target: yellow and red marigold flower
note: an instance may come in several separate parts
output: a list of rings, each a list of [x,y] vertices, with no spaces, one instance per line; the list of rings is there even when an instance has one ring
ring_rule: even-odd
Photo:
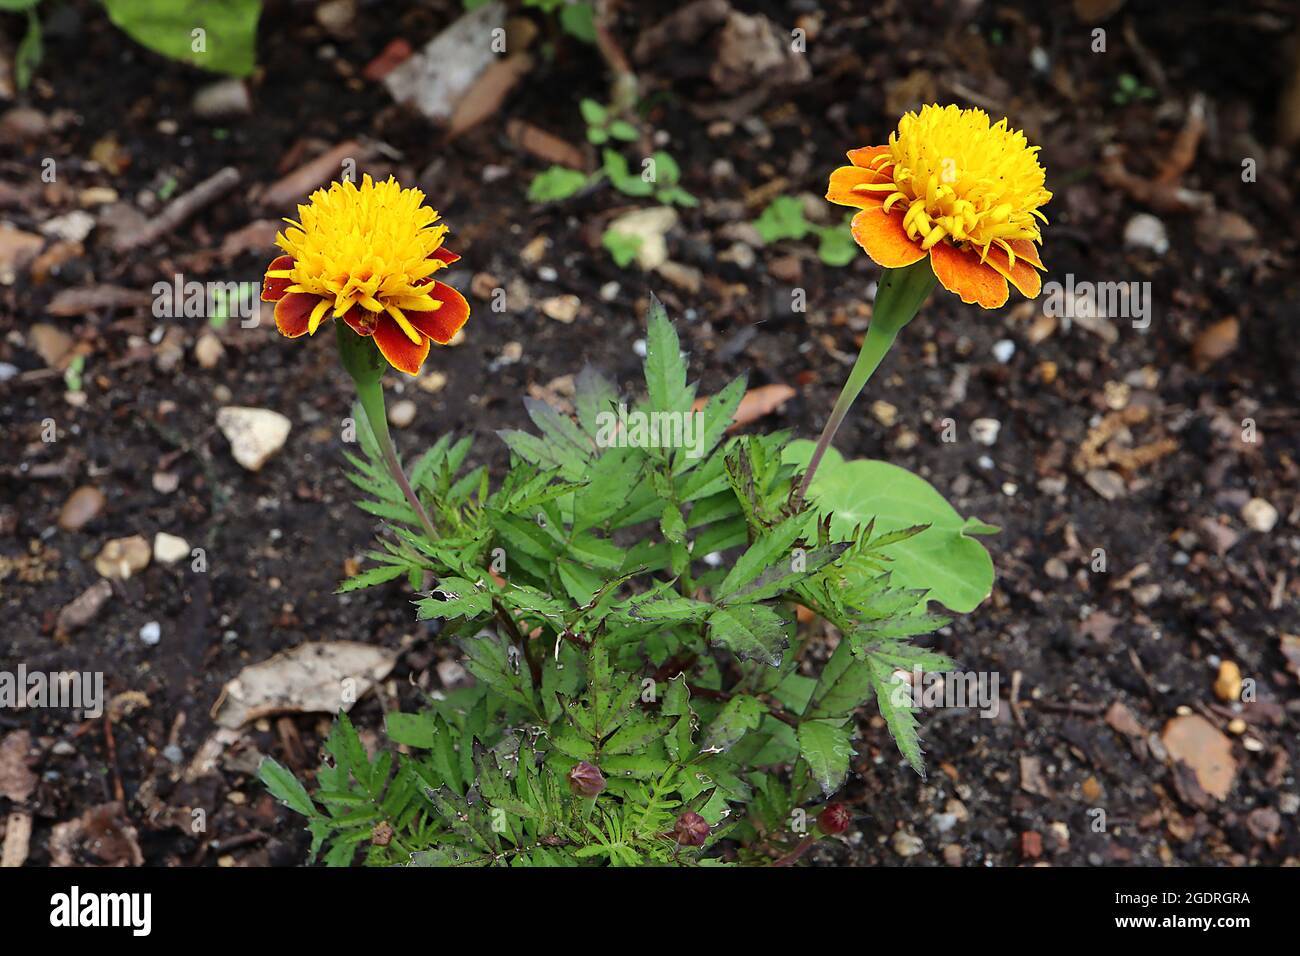
[[[312,194],[307,205],[298,205],[299,221],[285,220],[291,227],[277,235],[276,244],[285,252],[270,263],[265,275],[262,300],[275,303],[276,328],[290,339],[315,332],[327,317],[340,318],[359,335],[373,337],[380,352],[393,367],[410,375],[418,372],[430,350],[431,341],[446,346],[468,320],[469,304],[458,291],[432,277],[460,257],[441,247],[448,228],[438,222],[438,213],[423,205],[425,196],[419,189],[403,189],[392,177],[377,184],[366,174],[360,187],[350,182],[337,182]]]
[[[1045,172],[1022,132],[1009,130],[1006,118],[993,125],[983,110],[931,105],[904,115],[886,145],[850,150],[847,155],[852,164],[833,171],[826,198],[833,203],[860,208],[850,224],[855,241],[883,268],[903,268],[927,256],[938,282],[966,302],[993,309],[1004,305],[1009,295],[1008,281],[1030,299],[1039,295],[1043,265],[1039,255],[1041,208],[1053,196],[1045,187]]]

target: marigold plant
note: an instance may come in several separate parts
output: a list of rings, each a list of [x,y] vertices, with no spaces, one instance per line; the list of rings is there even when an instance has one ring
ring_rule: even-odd
[[[367,181],[318,193],[279,242],[286,253],[267,274],[285,334],[311,333],[328,317],[337,317],[342,359],[358,386],[360,455],[345,453],[364,509],[385,522],[368,567],[343,583],[340,592],[405,583],[432,634],[455,643],[474,682],[433,694],[417,712],[385,715],[388,748],[369,754],[346,714],[339,714],[312,794],[285,768],[268,758],[260,775],[273,794],[303,816],[326,862],[432,866],[793,864],[817,841],[843,839],[857,817],[844,790],[854,769],[857,709],[877,706],[907,766],[925,772],[913,685],[899,675],[951,670],[948,657],[915,641],[948,622],[931,604],[965,613],[989,595],[992,565],[975,535],[997,530],[956,513],[924,480],[884,462],[847,462],[833,453],[808,496],[808,483],[830,442],[792,441],[788,433],[735,435],[731,426],[746,389],[743,377],[698,404],[677,333],[656,300],[648,311],[643,388],[629,397],[593,368],[576,376],[572,411],[525,400],[535,430],[499,432],[511,453],[510,468],[498,477],[471,463],[471,441],[444,435],[405,475],[386,429],[381,378],[392,341],[445,338],[464,321],[460,298],[431,278],[441,267],[443,229],[414,192]],[[914,314],[935,281],[924,255],[983,256],[1015,273],[1030,227],[1018,207],[1007,213],[987,180],[1019,164],[994,158],[1005,131],[952,119],[951,127],[905,119],[886,163],[873,154],[833,177],[832,194],[861,204],[862,216],[898,218],[898,232],[920,252],[884,278],[870,329],[898,329]],[[930,144],[982,160],[947,192],[918,186],[943,165],[913,134],[932,128],[949,130]],[[822,625],[799,626],[800,607]],[[858,228],[868,252],[876,239]]]

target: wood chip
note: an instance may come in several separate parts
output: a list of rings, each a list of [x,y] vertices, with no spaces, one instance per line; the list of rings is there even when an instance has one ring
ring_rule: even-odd
[[[7,817],[3,849],[0,853],[0,868],[14,868],[21,867],[27,859],[32,829],[32,816],[24,811],[14,811]]]
[[[35,789],[37,779],[28,766],[28,754],[31,744],[30,733],[24,729],[10,732],[0,743],[0,795],[16,803],[23,803]],[[26,688],[20,688],[25,694]]]
[[[350,159],[359,164],[369,157],[370,151],[356,140],[348,140],[295,169],[277,181],[260,196],[260,204],[268,208],[288,208],[307,201],[309,194],[318,187],[341,176],[343,161]]]

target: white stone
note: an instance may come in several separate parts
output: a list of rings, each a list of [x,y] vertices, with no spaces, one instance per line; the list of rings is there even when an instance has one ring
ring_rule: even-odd
[[[148,646],[155,646],[160,643],[161,637],[161,629],[159,623],[155,621],[145,623],[140,629],[139,636],[141,641]]]
[[[1277,509],[1267,501],[1261,498],[1252,498],[1242,507],[1241,515],[1246,524],[1253,530],[1265,533],[1270,532],[1275,526],[1279,517]]]
[[[996,341],[992,348],[992,352],[996,360],[1001,364],[1007,364],[1015,354],[1016,346],[1014,341],[1007,339]]]
[[[971,438],[978,444],[990,447],[996,444],[1000,432],[1001,424],[999,420],[991,418],[978,418],[971,423],[970,430]]]
[[[199,365],[205,369],[212,369],[219,363],[224,354],[224,348],[219,338],[211,332],[206,332],[200,336],[194,348],[194,356]]]
[[[410,425],[414,420],[417,408],[414,402],[409,400],[400,400],[390,407],[387,414],[389,422],[393,427],[404,428]]]
[[[609,223],[608,231],[638,237],[641,241],[636,256],[637,263],[646,271],[654,270],[668,260],[668,251],[665,236],[678,223],[678,214],[672,207],[661,206],[635,210],[620,216]]]
[[[39,228],[42,233],[53,238],[70,242],[82,242],[95,227],[96,221],[93,215],[82,210],[75,210],[46,221]]]
[[[158,532],[155,536],[153,546],[153,555],[155,560],[164,564],[173,564],[188,557],[191,552],[190,544],[183,538],[164,532]]]
[[[217,412],[217,424],[230,442],[232,454],[236,461],[247,470],[258,471],[285,443],[292,427],[290,420],[280,413],[266,409],[236,406],[225,406]]]
[[[1124,241],[1126,246],[1146,249],[1154,252],[1158,255],[1163,255],[1168,251],[1169,245],[1166,227],[1162,221],[1153,215],[1146,213],[1141,213],[1132,217],[1126,225],[1124,232]]]

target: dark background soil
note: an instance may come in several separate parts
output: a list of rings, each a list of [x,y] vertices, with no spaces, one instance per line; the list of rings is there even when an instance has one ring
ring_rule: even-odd
[[[105,306],[71,317],[46,312],[59,291],[111,285],[142,293],[178,272],[202,280],[259,279],[271,246],[221,251],[233,232],[292,210],[262,208],[256,198],[272,182],[348,138],[381,145],[362,167],[424,187],[453,230],[450,245],[465,256],[450,276],[475,307],[462,345],[433,351],[427,368],[447,376],[436,393],[390,376],[391,397],[415,400],[417,417],[396,439],[409,458],[448,430],[477,436],[473,457],[500,472],[508,457],[493,431],[525,424],[520,398],[590,363],[631,389],[647,294],[659,293],[676,321],[705,394],[745,371],[752,386],[785,382],[797,395],[760,423],[815,437],[858,348],[877,271],[864,255],[844,269],[823,266],[811,241],[735,249],[772,195],[820,194],[846,148],[883,142],[900,112],[927,100],[982,106],[1040,142],[1053,199],[1043,248],[1051,279],[1151,282],[1154,316],[1144,332],[1123,318],[1047,325],[1040,300],[987,313],[938,294],[907,332],[836,440],[846,455],[888,458],[925,476],[959,508],[1004,529],[986,540],[999,574],[991,600],[941,632],[936,644],[971,669],[999,673],[1004,699],[998,720],[945,709],[922,716],[930,777],[907,771],[879,719],[865,711],[848,796],[859,817],[846,843],[818,847],[814,863],[1294,864],[1300,860],[1296,778],[1299,664],[1284,655],[1284,635],[1300,633],[1300,547],[1296,172],[1277,105],[1294,72],[1295,7],[1285,3],[1130,3],[1104,21],[1108,52],[1092,53],[1092,27],[1068,3],[734,3],[808,32],[809,81],[772,88],[762,104],[739,103],[707,80],[717,39],[673,45],[639,70],[647,117],[701,202],[668,235],[671,260],[698,271],[698,286],[615,266],[598,241],[609,216],[638,205],[606,186],[550,207],[526,201],[528,181],[548,164],[518,146],[506,124],[520,118],[582,147],[578,98],[609,99],[601,57],[532,13],[549,50],[491,118],[451,141],[361,72],[396,37],[418,49],[460,13],[456,3],[362,2],[345,37],[329,35],[306,3],[270,2],[262,17],[251,113],[217,121],[196,116],[190,101],[215,78],[134,46],[90,3],[52,4],[39,78],[0,115],[0,218],[26,233],[75,208],[92,186],[116,190],[119,205],[91,207],[97,228],[52,269],[24,267],[0,291],[0,361],[15,367],[0,387],[0,669],[104,671],[113,720],[79,721],[63,710],[0,710],[0,740],[19,732],[38,785],[21,805],[0,794],[0,824],[18,809],[34,816],[29,863],[52,862],[51,828],[122,797],[123,811],[95,814],[75,862],[130,862],[133,838],[146,865],[298,863],[305,859],[306,836],[251,776],[260,753],[311,769],[328,718],[311,714],[250,723],[208,773],[193,768],[222,685],[246,666],[307,641],[356,640],[404,649],[394,675],[352,715],[373,736],[386,709],[415,706],[451,653],[417,622],[400,585],[336,597],[346,561],[368,548],[376,523],[351,505],[338,433],[352,396],[328,341],[283,341],[271,327],[221,329],[225,357],[209,370],[193,358],[203,319],[156,320],[145,308]],[[109,538],[175,533],[207,551],[207,572],[155,563],[123,583],[93,621],[68,636],[55,635],[58,611],[99,579],[92,561]],[[160,189],[182,194],[227,164],[242,175],[235,190],[144,249],[115,254],[108,238],[121,207],[156,214]],[[1230,740],[1235,769],[1224,799],[1205,793],[1159,742],[1168,720],[1198,713]],[[227,403],[276,409],[294,422],[286,447],[256,474],[237,466],[214,418]],[[29,334],[38,321],[63,329],[85,356],[85,404],[71,405]],[[1120,484],[1109,501],[1091,487],[1075,455],[1107,413],[1142,408],[1107,447]],[[1200,94],[1206,128],[1173,185],[1207,196],[1210,209],[1178,210],[1154,184]],[[626,49],[675,4],[624,3],[612,33]],[[82,484],[107,497],[102,513],[75,532],[56,524],[65,500]],[[1256,683],[1255,703],[1227,705],[1212,690],[1224,659]],[[1170,245],[1164,254],[1124,243],[1125,227],[1142,212],[1161,219]],[[1251,529],[1241,512],[1252,497],[1267,500],[1280,516],[1270,531]],[[571,325],[546,316],[540,303],[566,293],[582,300]],[[1121,468],[1122,452],[1169,439],[1156,460]],[[992,448],[970,440],[975,418],[1002,423]],[[1114,150],[1137,184],[1117,186],[1105,159]],[[494,313],[483,293],[507,287],[511,307]],[[180,476],[175,492],[155,490],[156,471]],[[792,288],[806,289],[808,313],[790,312]],[[57,160],[58,182],[41,183],[42,158]],[[206,832],[191,833],[191,807],[206,811]],[[156,647],[138,637],[147,621],[161,627]],[[1256,160],[1258,181],[1242,182],[1242,158]],[[57,421],[58,442],[40,440],[44,419]],[[1095,548],[1105,549],[1106,573],[1089,570]],[[1258,441],[1241,441],[1243,420],[1255,420]],[[1008,362],[994,356],[1000,339],[1016,345]]]

